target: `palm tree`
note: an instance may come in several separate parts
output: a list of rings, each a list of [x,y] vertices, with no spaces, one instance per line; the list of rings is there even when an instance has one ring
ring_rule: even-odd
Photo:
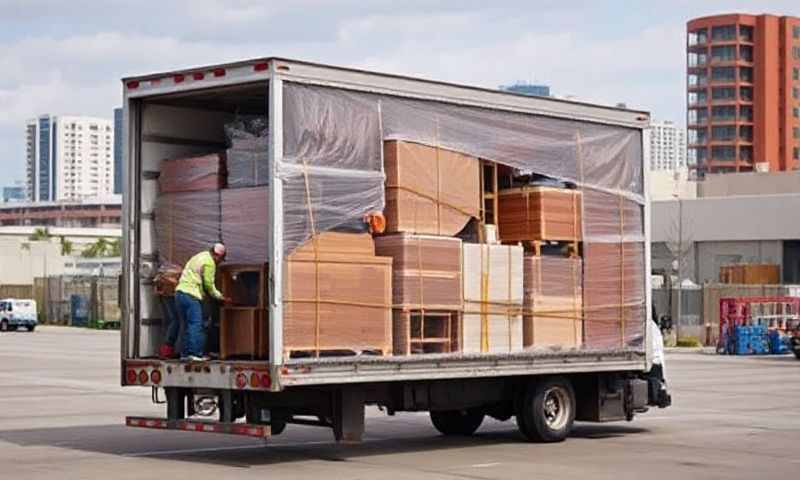
[[[118,238],[111,243],[109,255],[111,257],[120,257],[121,255],[121,240],[122,239]]]
[[[49,241],[52,236],[49,231],[50,230],[46,227],[42,228],[36,228],[32,234],[28,237],[30,241]]]
[[[98,238],[95,242],[82,251],[81,256],[88,258],[96,258],[113,256],[115,252],[113,242],[112,242],[105,238]]]
[[[72,241],[68,240],[65,236],[60,236],[61,250],[61,256],[67,256],[72,254],[74,250],[74,245]]]

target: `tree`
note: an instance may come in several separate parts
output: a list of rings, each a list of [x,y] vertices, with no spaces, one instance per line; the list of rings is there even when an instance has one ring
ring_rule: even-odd
[[[120,257],[121,255],[121,240],[122,239],[118,238],[111,243],[110,251],[110,255],[108,256],[115,257]]]
[[[32,234],[27,238],[31,241],[49,241],[52,237],[47,227],[43,228],[36,228]]]
[[[93,243],[83,250],[81,256],[88,258],[112,257],[119,256],[120,248],[120,240],[118,239],[112,241],[106,238],[99,238]]]
[[[72,241],[68,240],[65,236],[60,236],[61,250],[61,256],[67,256],[72,254],[74,250],[74,245]]]

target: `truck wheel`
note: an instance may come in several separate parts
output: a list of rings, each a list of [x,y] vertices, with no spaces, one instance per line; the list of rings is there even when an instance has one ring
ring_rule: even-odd
[[[448,436],[468,436],[473,434],[480,426],[485,416],[482,411],[473,409],[467,410],[431,411],[430,414],[433,426],[441,433]]]
[[[8,323],[6,320],[2,320],[1,322],[0,320],[0,331],[3,332],[7,332],[9,329]]]
[[[794,353],[797,359],[800,360],[800,349],[796,349],[798,350],[794,350]]]
[[[576,404],[574,390],[570,382],[562,377],[554,377],[528,386],[517,403],[517,422],[519,430],[528,441],[551,442],[563,441],[569,434],[572,428],[576,411]]]
[[[33,332],[35,329],[35,325],[31,325],[27,326],[28,333],[29,332]]]

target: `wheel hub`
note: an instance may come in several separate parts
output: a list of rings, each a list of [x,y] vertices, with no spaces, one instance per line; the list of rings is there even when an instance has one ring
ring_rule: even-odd
[[[567,417],[568,405],[567,407],[568,397],[562,388],[554,387],[549,389],[545,392],[543,406],[545,421],[550,429],[558,430],[564,427],[567,421]]]

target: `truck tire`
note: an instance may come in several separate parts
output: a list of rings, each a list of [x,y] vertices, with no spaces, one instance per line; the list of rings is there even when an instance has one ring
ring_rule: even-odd
[[[430,415],[433,426],[442,434],[448,436],[467,436],[471,435],[480,427],[485,415],[482,411],[474,409],[465,410],[431,411]]]
[[[7,320],[3,320],[1,321],[0,322],[0,332],[5,332],[9,331],[9,326]]]
[[[794,350],[794,353],[797,359],[800,360],[800,349],[796,349],[798,350]]]
[[[35,329],[35,325],[30,325],[26,327],[28,332],[33,332]]]
[[[569,434],[572,428],[576,412],[576,403],[574,390],[569,380],[563,377],[553,377],[529,385],[521,394],[517,402],[517,412],[516,416],[519,429],[527,441],[548,442],[559,442],[564,440]]]

